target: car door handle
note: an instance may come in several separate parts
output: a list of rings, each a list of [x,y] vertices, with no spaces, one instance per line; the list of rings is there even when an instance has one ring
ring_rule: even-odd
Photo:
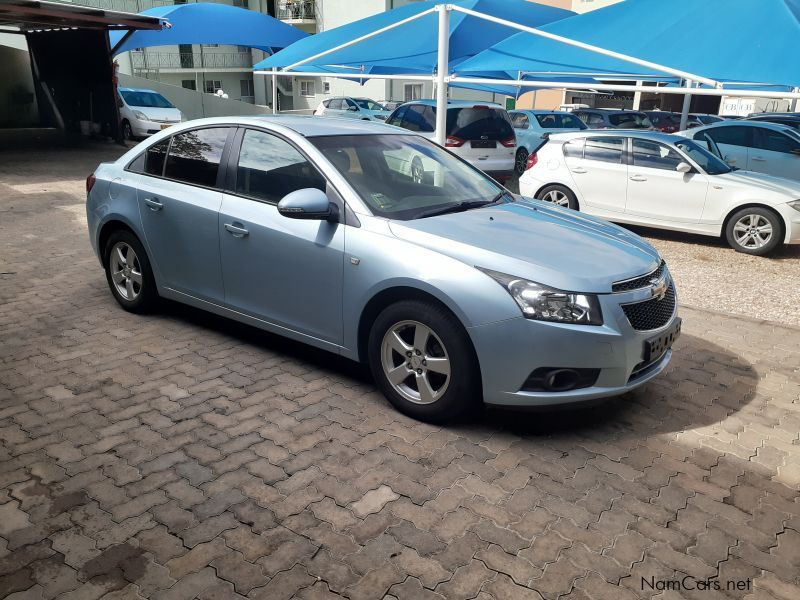
[[[234,237],[241,238],[246,237],[249,233],[249,231],[243,227],[239,223],[235,223],[231,224],[227,223],[224,226],[227,231],[231,233]]]
[[[577,168],[575,168],[571,169],[572,172],[578,174],[583,174],[587,173],[587,170],[583,168],[579,167]]]
[[[757,156],[756,157],[752,157],[752,161],[763,162],[767,160],[763,157]]]
[[[157,211],[163,209],[163,204],[155,198],[144,198],[144,203],[153,211]]]
[[[647,178],[643,176],[639,175],[633,175],[628,178],[632,181],[638,182],[642,182],[647,181]]]

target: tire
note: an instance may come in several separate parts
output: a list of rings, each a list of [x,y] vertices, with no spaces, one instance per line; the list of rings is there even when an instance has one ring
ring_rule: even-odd
[[[527,164],[529,153],[524,147],[520,147],[517,151],[515,158],[515,171],[518,176],[520,176],[525,172]]]
[[[736,251],[751,255],[764,256],[775,250],[782,242],[784,235],[783,223],[778,215],[768,209],[760,207],[749,207],[740,210],[733,214],[727,222],[725,230],[725,237],[728,244]]]
[[[133,135],[132,128],[128,120],[124,120],[122,123],[122,132],[123,140],[128,141],[132,141],[134,136]]]
[[[433,423],[441,423],[463,416],[479,405],[482,398],[478,363],[468,335],[456,317],[439,305],[429,301],[407,300],[395,303],[384,309],[374,321],[368,340],[368,356],[370,369],[379,388],[395,408],[412,418]],[[389,371],[397,368],[397,378],[390,380]],[[428,386],[420,388],[417,383],[421,378]],[[432,367],[433,360],[437,360],[436,367]]]
[[[553,203],[557,205],[575,210],[580,210],[576,196],[568,187],[556,184],[545,186],[540,190],[536,196],[537,199]]]
[[[104,249],[103,260],[107,281],[114,297],[123,309],[130,312],[141,314],[149,312],[154,308],[158,300],[158,295],[155,282],[149,260],[143,247],[138,238],[128,230],[117,230],[111,234]]]

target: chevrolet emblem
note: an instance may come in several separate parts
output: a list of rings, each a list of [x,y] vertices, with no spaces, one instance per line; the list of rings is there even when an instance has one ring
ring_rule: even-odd
[[[663,300],[665,296],[668,289],[667,277],[662,277],[660,278],[655,278],[650,280],[652,297],[659,300]]]

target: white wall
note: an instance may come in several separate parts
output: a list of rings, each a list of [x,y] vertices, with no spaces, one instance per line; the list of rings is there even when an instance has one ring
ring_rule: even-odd
[[[232,99],[223,99],[213,95],[187,89],[158,81],[122,74],[119,77],[119,86],[124,87],[151,89],[160,93],[177,107],[190,119],[218,116],[249,115],[270,114],[271,112],[268,108],[247,103]]]

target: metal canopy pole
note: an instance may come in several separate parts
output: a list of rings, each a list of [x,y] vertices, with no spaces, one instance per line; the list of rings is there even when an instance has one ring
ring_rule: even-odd
[[[690,109],[692,96],[690,93],[684,94],[680,123],[680,130],[682,131],[686,130],[688,122],[688,117]],[[693,82],[690,78],[685,81],[685,87],[690,90],[693,86]]]
[[[278,104],[277,75],[277,68],[273,66],[272,71],[272,114],[274,115],[278,113]]]
[[[435,140],[440,146],[445,146],[446,140],[446,129],[448,89],[447,79],[449,72],[449,44],[450,22],[450,5],[442,4],[436,7],[438,14],[438,39],[436,85],[436,123]]]

